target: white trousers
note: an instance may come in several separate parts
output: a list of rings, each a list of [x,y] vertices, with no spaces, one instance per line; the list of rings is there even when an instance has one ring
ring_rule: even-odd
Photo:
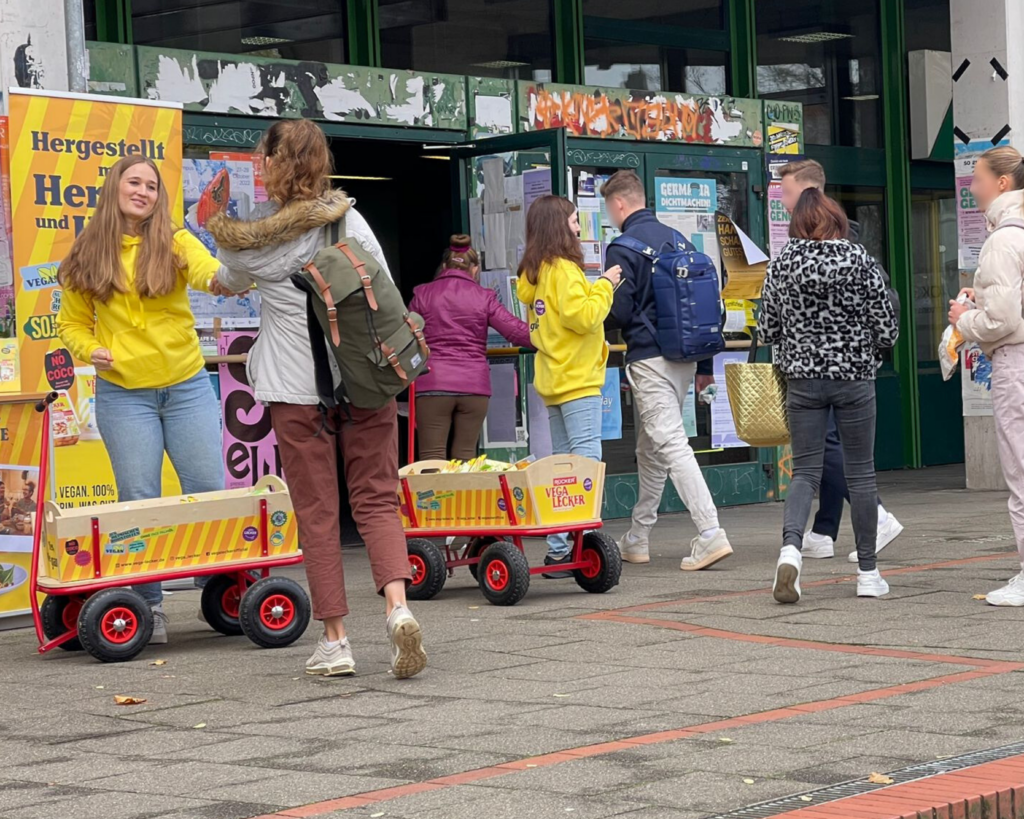
[[[658,357],[628,364],[626,371],[638,412],[637,453],[639,484],[638,500],[632,512],[632,535],[644,537],[656,523],[658,510],[667,479],[671,480],[700,532],[718,527],[718,513],[685,432],[683,417],[683,404],[696,372],[696,363],[674,362]]]
[[[1010,491],[1008,507],[1012,526],[1021,560],[1024,566],[1024,344],[1002,346],[994,352],[992,360],[991,393],[1000,460],[1005,479]]]

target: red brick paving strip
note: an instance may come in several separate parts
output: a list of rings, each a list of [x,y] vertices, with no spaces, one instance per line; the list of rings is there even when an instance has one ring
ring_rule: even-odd
[[[972,670],[825,700],[810,702],[711,722],[570,749],[404,785],[361,793],[282,810],[253,819],[301,819],[373,805],[418,794],[500,777],[527,770],[628,750],[636,746],[660,744],[761,723],[775,722],[822,711],[846,707],[1024,669],[1024,664],[863,646],[844,645],[739,633],[679,622],[625,616],[625,612],[639,612],[683,604],[765,593],[771,590],[760,589],[709,597],[668,601],[584,615],[578,619],[645,625],[684,631],[699,636],[784,647],[972,666]],[[800,819],[974,819],[1024,819],[1024,795],[1014,800],[1013,787],[1024,793],[1024,757],[1018,757],[916,782],[871,792],[817,807],[792,811],[783,815]],[[893,791],[939,781],[960,787],[942,804],[943,814],[931,803],[904,813],[889,812],[889,796]],[[1007,558],[1006,553],[888,570],[887,576]],[[805,584],[804,588],[850,581],[850,576]],[[874,797],[875,802],[863,801],[838,811],[833,806]],[[988,770],[1013,772],[1012,782]],[[963,813],[952,810],[955,801],[965,809]],[[982,803],[994,805],[982,813]],[[1006,812],[994,813],[1001,804]]]
[[[769,819],[1022,819],[1024,815],[1024,756],[1016,756],[956,771],[884,788],[818,805],[777,814]]]

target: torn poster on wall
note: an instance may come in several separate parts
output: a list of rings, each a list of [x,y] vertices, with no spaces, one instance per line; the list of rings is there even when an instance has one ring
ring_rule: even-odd
[[[43,89],[61,91],[68,91],[68,70],[66,52],[64,4],[59,0],[5,0],[0,11],[3,23],[0,27],[0,80],[4,103],[4,113],[7,108],[7,88]]]
[[[460,76],[348,66],[145,47],[137,48],[142,94],[150,99],[182,102],[186,110],[252,116],[323,119],[333,121],[465,130],[467,123],[465,80]]]
[[[529,131],[565,127],[571,135],[604,138],[618,138],[751,147],[761,147],[764,141],[761,101],[731,97],[699,96],[685,94],[544,84],[520,81],[518,98],[521,130]]]

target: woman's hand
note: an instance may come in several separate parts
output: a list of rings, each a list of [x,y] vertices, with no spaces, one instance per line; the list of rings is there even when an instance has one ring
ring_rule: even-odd
[[[966,287],[962,289],[958,295],[958,297],[965,295],[973,302],[975,302],[975,292],[974,288]]]
[[[97,371],[108,371],[113,369],[113,358],[110,350],[103,348],[99,348],[92,353],[91,358],[91,362]]]
[[[961,316],[972,308],[953,300],[949,301],[950,307],[948,315],[949,325],[956,326]]]
[[[248,289],[239,292],[235,292],[230,290],[220,283],[218,279],[215,276],[210,283],[210,293],[215,296],[222,297],[244,297],[249,293]]]
[[[622,271],[621,266],[616,265],[604,272],[602,277],[608,279],[614,288],[618,286],[621,281],[622,275]]]

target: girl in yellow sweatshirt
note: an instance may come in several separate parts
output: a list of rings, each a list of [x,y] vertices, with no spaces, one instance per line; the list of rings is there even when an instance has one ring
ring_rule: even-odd
[[[578,238],[579,226],[575,207],[566,199],[546,195],[533,203],[527,215],[526,248],[518,271],[517,296],[527,306],[532,345],[537,349],[534,386],[548,408],[553,451],[557,454],[575,454],[601,461],[601,391],[604,384],[608,350],[604,335],[604,321],[610,312],[614,290],[622,275],[618,266],[607,271],[592,285],[584,275],[582,249]],[[571,562],[571,550],[566,534],[549,536],[545,565],[555,566]],[[543,575],[549,578],[570,577],[572,572],[554,571]]]
[[[120,160],[109,170],[95,213],[60,266],[59,277],[63,290],[57,322],[59,337],[76,358],[96,367],[96,421],[112,464],[120,502],[160,497],[163,456],[167,451],[186,494],[224,489],[224,478],[219,405],[205,369],[186,288],[223,293],[215,278],[220,265],[188,231],[173,231],[167,194],[155,163],[138,155]],[[159,582],[134,587],[154,613],[151,643],[168,642]],[[143,628],[131,640],[146,639]]]

